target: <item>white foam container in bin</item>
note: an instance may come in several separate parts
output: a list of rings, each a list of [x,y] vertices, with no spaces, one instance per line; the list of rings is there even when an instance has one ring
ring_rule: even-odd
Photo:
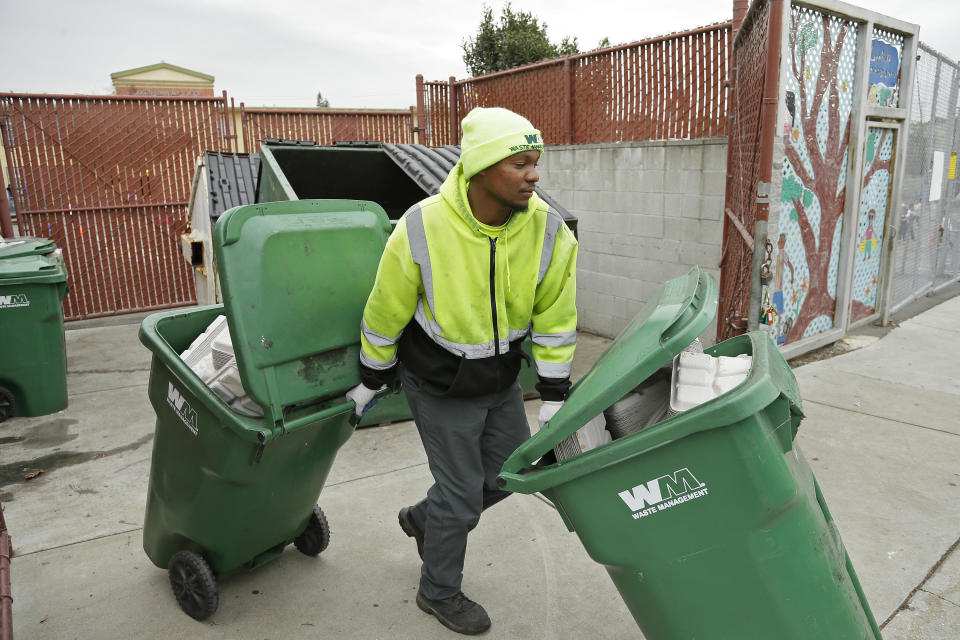
[[[226,315],[218,315],[204,332],[199,335],[181,355],[182,359],[204,382],[208,382],[216,373],[218,368],[214,364],[212,357],[213,342],[222,334],[229,334]]]
[[[221,331],[214,339],[211,344],[212,350],[212,356],[215,368],[219,369],[226,365],[235,358],[231,337],[228,331]]]
[[[722,395],[744,382],[748,376],[752,363],[752,358],[747,354],[742,354],[736,357],[717,357],[702,353],[694,353],[683,351],[675,357],[671,382],[670,409],[673,412],[685,411]]]
[[[180,356],[205,384],[239,413],[256,416],[263,416],[262,408],[250,399],[243,387],[234,353],[226,316],[220,314],[193,342]]]

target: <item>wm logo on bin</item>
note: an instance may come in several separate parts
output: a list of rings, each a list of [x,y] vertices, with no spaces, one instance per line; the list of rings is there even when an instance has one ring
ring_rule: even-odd
[[[0,296],[0,308],[28,307],[30,303],[25,294],[14,294],[12,295]]]
[[[168,388],[167,401],[177,415],[194,435],[198,435],[197,416],[195,411],[172,384],[168,382]]]
[[[618,495],[632,512],[634,519],[642,518],[694,499],[702,497],[708,493],[706,485],[699,481],[687,467],[673,473],[662,476],[636,486],[632,489],[619,492]]]

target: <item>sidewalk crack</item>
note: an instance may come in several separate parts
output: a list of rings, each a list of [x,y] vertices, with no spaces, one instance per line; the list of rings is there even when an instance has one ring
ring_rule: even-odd
[[[324,485],[326,487],[330,487],[343,485],[367,479],[388,475],[397,472],[419,467],[427,466],[427,462],[423,462],[419,463],[416,463],[383,471],[355,477],[333,482],[329,482]]]
[[[960,434],[935,427],[914,423],[883,415],[879,415],[861,410],[855,410],[848,407],[821,401],[805,398],[802,402],[833,408],[842,411],[875,418],[932,431],[960,438]]]
[[[128,373],[149,372],[150,366],[138,368],[124,369],[68,369],[66,374],[100,374],[123,373]]]
[[[946,560],[960,545],[960,538],[958,538],[941,556],[937,561],[930,569],[921,581],[906,597],[902,602],[879,627],[881,630],[901,612],[909,607],[909,603],[913,597],[918,591],[923,590],[924,585],[929,581]]]
[[[80,540],[73,541],[58,545],[45,548],[32,550],[27,552],[22,552],[15,550],[12,555],[12,559],[20,559],[29,556],[50,551],[55,551],[74,546],[118,536],[127,535],[134,532],[143,530],[143,526],[139,526],[130,529],[98,535]]]
[[[920,590],[928,594],[938,598],[956,607],[960,607],[960,603],[955,602],[939,594],[926,589],[921,588]]]

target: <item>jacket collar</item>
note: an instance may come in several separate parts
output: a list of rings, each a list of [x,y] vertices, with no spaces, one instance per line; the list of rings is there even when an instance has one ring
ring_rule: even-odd
[[[462,162],[458,161],[450,172],[440,188],[440,194],[457,216],[479,235],[484,235],[477,220],[472,213],[467,195],[467,189],[470,182],[464,177]],[[531,213],[539,207],[541,200],[535,192],[529,200],[527,209],[521,212],[513,213],[507,222],[505,231],[514,234],[532,219]]]

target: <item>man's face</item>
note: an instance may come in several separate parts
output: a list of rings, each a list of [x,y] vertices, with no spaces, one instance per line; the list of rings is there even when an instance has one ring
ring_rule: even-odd
[[[476,174],[475,178],[480,176],[482,188],[497,201],[515,211],[521,211],[526,209],[539,177],[537,170],[537,163],[541,154],[537,151],[525,151],[510,156]]]

